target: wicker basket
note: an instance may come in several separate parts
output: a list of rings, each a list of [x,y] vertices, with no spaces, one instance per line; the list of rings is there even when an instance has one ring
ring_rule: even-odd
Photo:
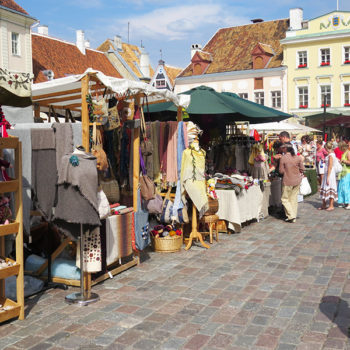
[[[175,236],[171,237],[169,236],[161,238],[159,237],[154,238],[152,235],[152,244],[154,251],[159,252],[176,252],[181,250],[183,243],[183,239],[182,235],[180,236]]]
[[[208,200],[209,208],[205,213],[204,215],[212,215],[216,214],[219,208],[219,203],[217,199],[213,199],[210,197],[208,197]]]

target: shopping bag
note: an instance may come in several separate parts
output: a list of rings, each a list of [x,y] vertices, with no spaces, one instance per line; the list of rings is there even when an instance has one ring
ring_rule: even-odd
[[[339,160],[338,158],[334,157],[333,158],[333,164],[336,175],[337,174],[341,173],[343,169],[342,165]]]
[[[303,177],[300,185],[299,194],[300,194],[304,196],[311,194],[312,190],[308,180],[307,177]]]
[[[137,210],[134,214],[134,221],[135,241],[136,249],[140,251],[144,250],[151,242],[149,228],[149,213],[141,207],[141,196],[140,189],[138,189],[137,198]]]

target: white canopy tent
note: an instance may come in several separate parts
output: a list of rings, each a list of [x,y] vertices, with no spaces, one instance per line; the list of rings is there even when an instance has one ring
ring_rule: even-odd
[[[275,133],[279,133],[283,131],[286,131],[290,133],[295,134],[317,132],[322,132],[322,131],[300,124],[294,124],[282,121],[280,122],[263,123],[259,124],[250,124],[250,129],[254,129],[258,131],[258,132]]]
[[[103,91],[104,89],[119,96],[130,95],[128,96],[144,95],[149,96],[156,100],[164,100],[173,102],[178,107],[182,107],[187,108],[190,102],[190,95],[178,95],[166,89],[161,90],[157,89],[150,85],[142,82],[134,81],[106,76],[101,72],[93,70],[89,68],[82,74],[70,76],[32,85],[32,91],[33,101],[43,107],[53,106],[56,109],[62,109],[64,110],[68,108],[74,111],[81,111],[82,100],[80,91],[82,86],[82,80],[89,75],[89,88],[95,90],[99,89]]]

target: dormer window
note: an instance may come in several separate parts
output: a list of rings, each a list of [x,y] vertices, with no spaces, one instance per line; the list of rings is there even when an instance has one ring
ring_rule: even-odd
[[[252,55],[253,69],[262,69],[266,68],[271,59],[275,54],[273,48],[269,45],[261,43],[257,43],[253,50],[252,51]]]
[[[254,68],[257,69],[263,69],[264,67],[264,61],[263,57],[259,56],[257,56],[254,61]]]
[[[166,87],[166,83],[165,79],[157,79],[156,82],[156,88],[162,88]]]
[[[210,53],[199,50],[197,50],[194,54],[191,60],[192,64],[192,67],[193,75],[200,75],[204,74],[207,69],[212,61],[212,58]]]

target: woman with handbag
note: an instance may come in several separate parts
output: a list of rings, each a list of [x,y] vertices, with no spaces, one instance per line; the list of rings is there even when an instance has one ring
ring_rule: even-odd
[[[282,195],[281,200],[284,207],[287,218],[284,221],[292,223],[296,222],[298,203],[297,196],[298,196],[300,184],[302,179],[302,174],[304,170],[303,160],[301,156],[296,155],[294,149],[291,145],[286,144],[282,146],[283,152],[284,153],[281,158],[279,166],[279,173],[283,175],[282,184]]]

